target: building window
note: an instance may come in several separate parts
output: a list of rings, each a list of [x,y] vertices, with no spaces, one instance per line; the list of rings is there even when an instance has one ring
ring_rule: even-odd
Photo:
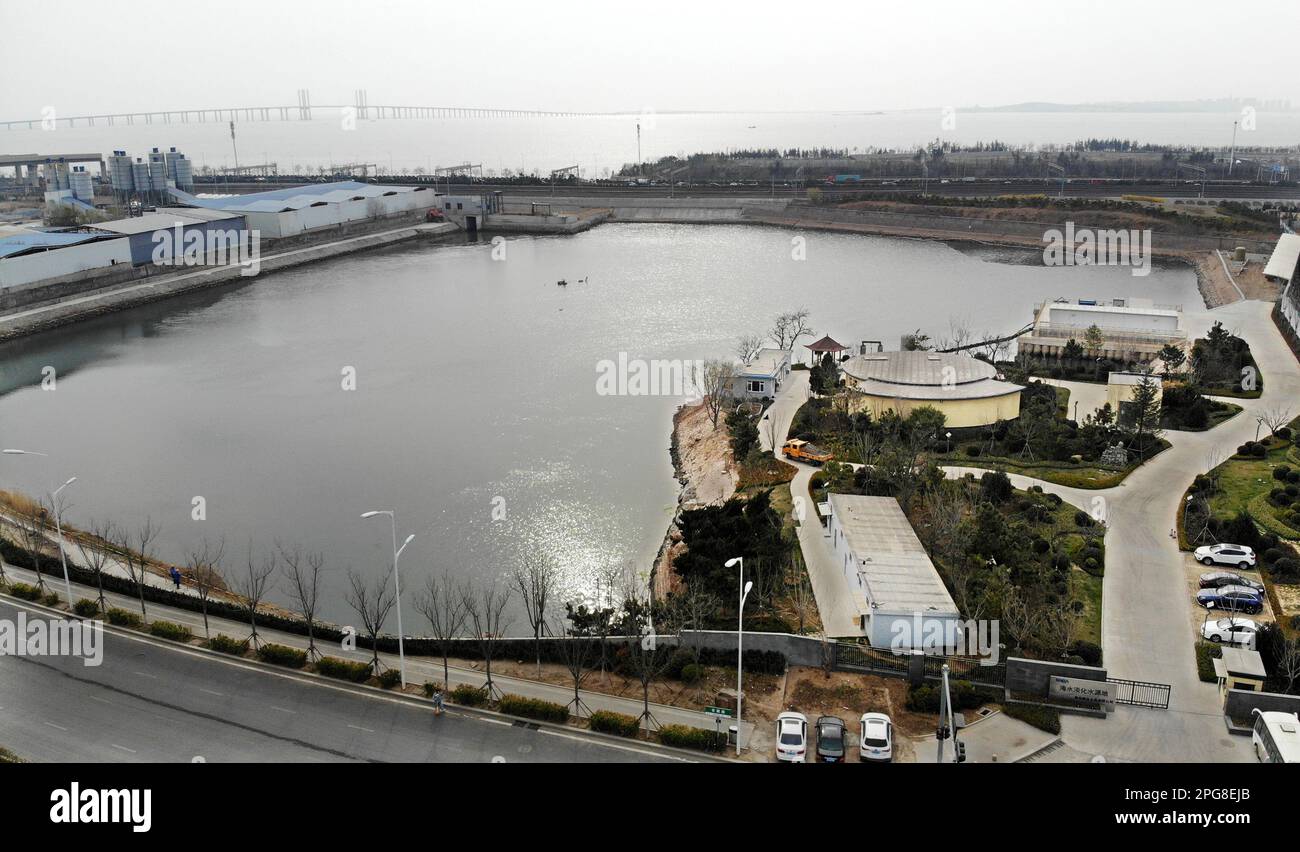
[[[760,381],[751,380],[747,382],[747,388],[750,393],[763,393],[765,386],[764,382]]]

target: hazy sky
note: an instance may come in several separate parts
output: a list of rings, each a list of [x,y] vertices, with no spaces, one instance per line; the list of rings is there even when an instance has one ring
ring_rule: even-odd
[[[63,115],[94,112],[296,103],[296,90],[307,87],[315,104],[352,103],[354,89],[366,89],[371,102],[607,111],[888,109],[1005,104],[1023,101],[1179,100],[1230,96],[1297,99],[1294,80],[1295,37],[1300,28],[1300,4],[1292,0],[1072,2],[1013,0],[899,2],[640,2],[332,2],[328,0],[208,0],[180,3],[83,0],[1,1],[0,118],[36,118],[47,104]]]

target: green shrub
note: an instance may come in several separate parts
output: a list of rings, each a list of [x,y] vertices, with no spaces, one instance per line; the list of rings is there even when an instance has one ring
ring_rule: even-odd
[[[47,593],[41,597],[41,603],[48,607],[56,607],[60,604],[60,599],[56,593]]]
[[[9,593],[13,596],[24,600],[35,601],[41,597],[41,591],[35,586],[23,583],[13,583],[9,589]]]
[[[636,737],[640,727],[640,720],[636,717],[605,710],[599,710],[592,713],[588,720],[590,729],[597,732],[606,733],[628,738]]]
[[[678,648],[674,650],[664,671],[664,677],[671,679],[680,679],[684,668],[688,665],[695,663],[695,655],[690,649],[684,648]]]
[[[1060,714],[1056,708],[1039,705],[1020,703],[1010,703],[1003,706],[1003,712],[1007,715],[1053,735],[1059,735],[1061,731]]]
[[[686,684],[694,684],[699,682],[703,677],[703,667],[692,663],[684,667],[681,672],[681,681]]]
[[[150,624],[149,632],[156,637],[182,642],[187,642],[192,636],[192,632],[188,627],[165,620],[157,620]]]
[[[954,710],[958,711],[978,708],[991,699],[968,681],[956,680],[950,683],[950,692]],[[939,686],[925,685],[912,687],[909,691],[906,701],[907,708],[915,712],[930,713],[938,713],[940,706],[941,691]]]
[[[298,669],[303,668],[307,662],[307,651],[279,644],[268,643],[260,646],[257,650],[257,655],[260,660],[267,663]]]
[[[667,725],[660,728],[658,735],[660,743],[667,746],[713,752],[721,751],[725,744],[725,738],[717,732],[683,725]]]
[[[378,676],[380,686],[385,689],[393,689],[401,686],[401,674],[400,670],[392,669],[387,669]]]
[[[467,684],[462,684],[453,689],[450,696],[451,702],[468,707],[480,707],[488,702],[488,694],[485,688],[474,687]]]
[[[315,663],[315,671],[327,677],[355,682],[361,682],[367,680],[371,674],[371,664],[367,662],[357,662],[330,657],[323,657]]]
[[[567,706],[556,703],[515,695],[505,694],[498,703],[498,709],[504,713],[548,722],[561,723],[567,722],[569,717],[569,711]]]
[[[77,615],[88,618],[93,617],[99,614],[99,605],[97,601],[86,599],[80,599],[73,605],[73,610]]]
[[[111,608],[106,612],[106,617],[110,624],[134,629],[142,626],[143,622],[140,616],[134,613],[118,608]]]
[[[219,634],[206,642],[208,648],[219,652],[237,656],[242,656],[248,649],[247,641],[243,640],[238,640],[223,634]]]
[[[425,681],[422,686],[423,694],[425,698],[432,698],[435,693],[439,691],[439,684],[432,681]]]
[[[1071,649],[1072,654],[1082,659],[1086,665],[1095,666],[1100,666],[1102,661],[1103,655],[1102,648],[1094,643],[1082,640],[1078,640],[1074,644]]]
[[[1206,642],[1196,642],[1196,653],[1198,676],[1201,681],[1213,683],[1217,682],[1217,677],[1214,670],[1213,660],[1221,656],[1222,650],[1220,646],[1214,643]]]

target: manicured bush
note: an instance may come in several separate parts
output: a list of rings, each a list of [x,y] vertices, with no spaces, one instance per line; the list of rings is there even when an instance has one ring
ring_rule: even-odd
[[[703,668],[693,663],[683,667],[680,678],[683,683],[688,684],[695,684],[701,681],[703,677]]]
[[[964,450],[965,455],[972,458],[979,457],[982,451],[981,446],[972,444],[965,447]]]
[[[1061,732],[1060,713],[1056,708],[1019,702],[1003,705],[1003,711],[1006,715],[1024,722],[1050,734],[1057,735]]]
[[[370,662],[358,662],[330,657],[323,657],[314,664],[316,672],[328,677],[355,682],[363,682],[369,678],[372,670]]]
[[[451,702],[468,707],[480,707],[488,702],[488,694],[486,689],[463,684],[453,688],[450,697]]]
[[[207,641],[206,645],[209,649],[236,656],[241,656],[247,651],[248,647],[247,641],[243,640],[238,640],[223,634],[219,634]]]
[[[1074,644],[1071,649],[1072,654],[1082,659],[1085,665],[1098,666],[1102,663],[1102,648],[1094,643],[1082,640],[1078,640]]]
[[[257,656],[262,662],[298,669],[302,668],[306,665],[308,656],[306,651],[279,644],[269,643],[260,646],[257,650]]]
[[[682,671],[686,666],[695,663],[695,655],[690,649],[684,648],[679,648],[674,650],[664,671],[664,677],[671,679],[680,679]]]
[[[435,693],[439,691],[439,684],[432,681],[425,681],[422,686],[423,694],[425,698],[432,698]]]
[[[915,712],[937,713],[940,707],[941,691],[939,686],[926,684],[912,687],[909,691],[906,701],[907,708]],[[978,708],[989,701],[989,697],[980,691],[968,681],[956,680],[950,683],[950,692],[954,710],[965,710]]]
[[[1217,682],[1217,676],[1214,670],[1213,660],[1221,657],[1222,649],[1218,644],[1209,642],[1197,642],[1195,647],[1196,653],[1198,676],[1201,681],[1212,683]]]
[[[185,642],[192,638],[192,632],[188,627],[165,620],[157,620],[150,624],[149,632],[154,636],[180,642]]]
[[[394,669],[387,669],[378,676],[380,686],[385,689],[393,689],[399,687],[401,683],[401,674],[400,670]]]
[[[660,728],[658,735],[661,744],[672,747],[693,749],[703,751],[716,752],[721,750],[725,744],[725,738],[716,732],[682,725],[667,725]]]
[[[628,738],[636,737],[640,726],[639,718],[606,710],[599,710],[592,713],[588,719],[590,729],[597,732],[606,733]]]
[[[1291,468],[1287,465],[1281,464],[1273,468],[1272,473],[1272,477],[1276,480],[1285,482],[1289,473],[1291,472]]]
[[[73,610],[77,615],[88,618],[93,617],[99,614],[99,606],[97,601],[86,599],[80,599],[73,605]]]
[[[37,601],[41,596],[41,591],[35,586],[23,583],[13,583],[9,588],[9,594],[20,599],[31,601]]]
[[[567,705],[511,694],[505,694],[498,703],[498,709],[506,714],[555,723],[567,723],[570,714]]]
[[[1001,471],[990,471],[982,475],[981,482],[981,497],[996,505],[1006,502],[1013,494],[1013,486],[1007,474]]]
[[[110,624],[123,627],[132,628],[138,628],[142,626],[143,622],[140,616],[132,612],[118,608],[111,608],[106,612],[106,617]]]
[[[1073,520],[1077,526],[1086,528],[1092,526],[1094,522],[1091,516],[1087,513],[1081,510],[1075,513]]]
[[[41,603],[48,607],[56,607],[60,604],[60,599],[56,593],[47,593],[41,597]]]

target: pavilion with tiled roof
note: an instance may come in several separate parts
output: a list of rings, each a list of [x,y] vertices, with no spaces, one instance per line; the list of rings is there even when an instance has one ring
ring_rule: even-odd
[[[830,353],[833,355],[843,352],[848,351],[849,347],[839,343],[829,336],[825,336],[814,343],[805,345],[805,348],[809,349],[813,356],[814,364],[818,361],[824,353]]]

